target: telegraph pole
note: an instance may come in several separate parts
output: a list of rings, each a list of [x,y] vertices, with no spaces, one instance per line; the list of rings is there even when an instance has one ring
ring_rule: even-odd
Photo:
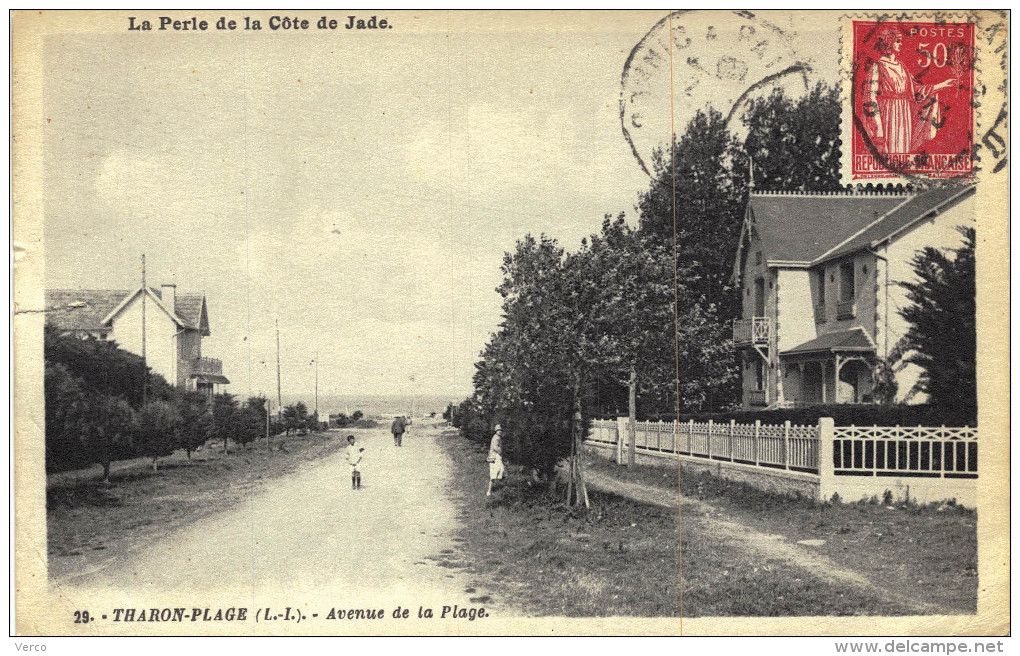
[[[145,254],[143,253],[141,257],[142,291],[142,333],[141,346],[143,366],[143,380],[142,387],[143,407],[147,402],[147,368],[146,345],[146,299],[147,293],[146,284],[146,273]]]
[[[280,353],[280,342],[278,320],[276,320],[276,335],[277,357],[277,384],[278,390],[278,420],[282,426],[282,393],[281,376]]]

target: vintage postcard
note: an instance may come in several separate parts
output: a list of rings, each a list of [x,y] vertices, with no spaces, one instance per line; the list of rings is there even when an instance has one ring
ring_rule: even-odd
[[[1009,634],[1009,552],[1008,11],[951,11],[181,11],[16,11],[11,16],[12,165],[14,285],[14,633],[29,642],[49,636],[294,635],[641,635],[1000,636]]]

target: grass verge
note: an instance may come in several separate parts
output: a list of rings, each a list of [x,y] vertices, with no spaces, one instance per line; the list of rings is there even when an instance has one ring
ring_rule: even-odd
[[[542,488],[527,485],[527,478],[517,471],[489,498],[484,497],[488,473],[485,449],[450,430],[440,440],[453,461],[458,488],[453,495],[461,510],[463,528],[458,536],[467,571],[477,578],[479,586],[490,589],[532,616],[620,616],[667,617],[679,615],[678,536],[677,514],[666,509],[645,505],[614,495],[590,490],[591,510],[571,509]]]
[[[670,489],[693,501],[680,510],[684,616],[726,615],[745,616],[956,614],[976,613],[977,565],[976,512],[956,506],[941,505],[821,504],[805,499],[767,493],[747,485],[677,468],[667,460],[662,466],[638,465],[632,468],[621,468],[603,457],[593,456],[589,466],[617,478]],[[874,583],[873,587],[840,585],[825,581],[819,572],[780,559],[766,558],[720,529],[720,522],[735,523],[747,530],[745,535],[766,537],[810,555],[823,557],[836,569],[856,574]],[[809,547],[796,544],[804,540],[819,541]]]
[[[123,553],[126,549],[152,541],[168,531],[235,504],[253,492],[263,481],[286,475],[306,463],[329,455],[345,446],[337,431],[284,438],[274,436],[272,453],[267,452],[264,440],[250,447],[232,447],[232,452],[223,454],[220,445],[210,443],[188,461],[183,451],[159,460],[159,471],[152,472],[151,460],[144,458],[114,463],[109,486],[103,483],[101,466],[53,474],[47,477],[47,536],[50,576],[59,578]],[[282,443],[286,450],[277,450]]]

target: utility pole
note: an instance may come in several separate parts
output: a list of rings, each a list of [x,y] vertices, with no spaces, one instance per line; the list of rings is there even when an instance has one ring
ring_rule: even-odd
[[[147,293],[146,284],[146,271],[145,254],[143,253],[141,257],[142,293],[142,326],[141,345],[143,368],[142,398],[143,402],[143,407],[147,402],[147,368],[146,345],[146,299]]]
[[[314,413],[318,422],[318,357],[316,351],[315,358],[313,361],[315,365],[315,390]]]
[[[278,410],[278,420],[282,428],[282,394],[281,377],[280,354],[280,342],[278,320],[276,320],[276,335],[277,357],[277,364]]]

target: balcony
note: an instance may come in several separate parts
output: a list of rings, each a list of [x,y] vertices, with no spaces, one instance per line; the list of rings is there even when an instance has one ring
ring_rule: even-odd
[[[738,347],[745,346],[768,346],[770,341],[772,330],[772,323],[770,318],[757,316],[756,317],[745,319],[734,320],[733,325],[733,337],[734,345]]]
[[[202,357],[190,360],[189,364],[190,370],[192,375],[222,375],[222,363],[220,359]]]
[[[837,320],[850,319],[854,318],[856,314],[856,304],[853,299],[839,302],[837,306]]]
[[[764,390],[753,390],[748,392],[748,402],[750,406],[767,406],[766,391]]]

